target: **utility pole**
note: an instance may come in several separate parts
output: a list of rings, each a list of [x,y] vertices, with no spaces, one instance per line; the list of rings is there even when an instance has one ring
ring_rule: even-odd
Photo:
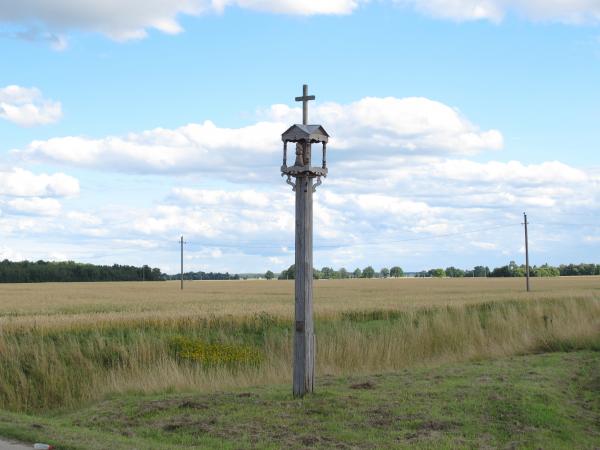
[[[287,183],[291,185],[296,194],[295,243],[295,318],[293,364],[293,393],[295,397],[301,397],[314,391],[315,353],[315,342],[313,316],[313,193],[321,183],[321,178],[327,176],[326,157],[326,146],[329,136],[321,125],[308,125],[308,102],[316,97],[308,94],[308,85],[303,85],[303,96],[294,99],[303,103],[302,125],[298,124],[292,125],[282,136],[283,146],[283,163],[281,167],[281,175],[287,177]],[[311,163],[311,145],[322,143],[322,167],[314,167]],[[287,167],[287,143],[295,143],[296,160],[293,166]],[[295,182],[290,179],[294,176]]]
[[[183,247],[186,242],[184,242],[183,238],[183,234],[180,239],[181,251],[181,272],[180,289],[183,290],[183,282],[184,278],[183,265]]]
[[[530,292],[530,276],[529,263],[528,240],[528,225],[527,216],[525,212],[523,213],[524,219],[524,223],[525,245],[526,267],[526,286],[527,292]]]

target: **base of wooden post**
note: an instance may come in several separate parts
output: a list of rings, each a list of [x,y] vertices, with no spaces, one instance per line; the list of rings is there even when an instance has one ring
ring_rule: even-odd
[[[309,334],[295,332],[294,343],[295,362],[297,356],[303,359],[299,364],[294,363],[293,395],[297,398],[301,398],[314,392],[314,370],[315,342],[315,337],[314,333]]]

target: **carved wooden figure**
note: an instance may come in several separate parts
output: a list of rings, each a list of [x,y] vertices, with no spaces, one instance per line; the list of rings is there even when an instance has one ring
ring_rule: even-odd
[[[312,194],[321,183],[321,177],[327,177],[326,156],[326,146],[329,136],[321,125],[308,125],[308,101],[316,98],[308,95],[308,86],[303,85],[303,96],[295,99],[303,102],[303,124],[290,127],[282,136],[284,147],[283,164],[281,168],[282,176],[287,176],[287,183],[291,185],[296,194],[295,249],[295,266],[296,270],[295,289],[295,317],[293,379],[293,392],[295,397],[301,397],[308,393],[313,392],[314,386],[315,354],[316,349],[313,320],[313,205]],[[321,167],[312,167],[311,162],[311,145],[318,143],[322,143],[323,157]],[[293,166],[287,167],[287,142],[296,143],[296,159]],[[315,177],[317,181],[313,184]]]

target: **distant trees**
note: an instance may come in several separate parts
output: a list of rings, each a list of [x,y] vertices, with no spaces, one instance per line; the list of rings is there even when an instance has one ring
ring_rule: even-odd
[[[47,282],[82,282],[105,281],[160,281],[166,276],[157,268],[151,268],[146,265],[139,267],[123,265],[98,265],[78,263],[72,261],[60,262],[49,262],[40,260],[35,262],[26,261],[14,262],[5,259],[0,264],[0,283],[24,283]]]
[[[319,270],[314,269],[314,279],[342,279],[349,278],[350,275],[346,269],[342,267],[337,272],[335,269],[326,266]]]
[[[485,266],[476,266],[471,270],[463,270],[452,266],[445,269],[444,274],[439,271],[442,269],[431,269],[427,271],[422,271],[416,274],[417,277],[438,277],[443,276],[455,278],[458,277],[524,277],[526,273],[525,265],[518,265],[515,261],[511,261],[508,265],[495,268],[492,270]],[[566,275],[567,270],[560,270],[568,266],[553,267],[547,264],[539,266],[530,266],[530,276],[535,277],[549,277],[553,276]],[[595,274],[596,268],[600,267],[593,264],[584,264],[579,266],[585,267],[588,274]],[[569,266],[573,268],[572,272],[578,272],[574,265]]]
[[[336,278],[336,273],[333,268],[327,267],[323,267],[320,272],[320,278],[327,279]]]
[[[486,266],[475,266],[471,274],[467,274],[464,276],[484,277],[490,276],[490,269]]]
[[[600,275],[600,264],[590,264],[582,263],[578,264],[561,265],[557,267],[546,264],[539,266],[530,266],[530,276],[535,277],[573,276],[582,275]],[[526,269],[525,265],[518,265],[512,260],[508,265],[493,269],[489,275],[492,277],[523,277],[526,273]]]
[[[442,278],[444,277],[446,273],[444,269],[440,268],[436,268],[438,269],[431,269],[428,273],[429,276],[431,277],[438,278]]]
[[[465,277],[465,271],[452,266],[445,269],[445,276],[455,278]]]
[[[427,271],[421,271],[416,273],[414,277],[421,278],[425,278],[429,277],[442,278],[445,276],[445,270],[441,268],[437,268],[439,269],[431,269]]]
[[[472,269],[465,270],[451,265],[445,269],[439,268],[424,270],[413,274],[417,277],[451,278],[474,277],[525,277],[525,265],[519,265],[514,261],[510,261],[508,265],[495,268],[491,270],[486,266],[476,266]],[[368,266],[363,269],[356,268],[353,272],[349,272],[343,267],[338,270],[328,266],[319,269],[313,269],[314,279],[372,278],[380,277],[384,278],[391,277],[398,278],[406,275],[400,266],[394,266],[389,269],[384,267],[377,273],[372,266]],[[578,275],[600,275],[600,264],[581,264],[560,265],[556,267],[546,264],[530,267],[530,276],[535,277],[544,277]],[[281,272],[279,279],[295,279],[295,266],[293,265]]]
[[[375,275],[375,271],[372,266],[368,266],[364,268],[362,272],[362,277],[365,278],[373,278]]]
[[[490,276],[491,277],[511,277],[515,276],[511,271],[509,267],[510,266],[504,266],[496,268],[495,268],[491,271]]]
[[[392,270],[384,267],[377,273],[372,266],[368,266],[361,270],[360,268],[355,269],[351,274],[343,267],[336,271],[335,269],[326,266],[319,270],[314,269],[314,279],[344,279],[352,277],[355,278],[374,278],[379,277],[386,278],[390,276],[400,277],[404,275],[404,273],[400,267],[396,266],[392,268]]]
[[[343,267],[336,271],[336,270],[331,267],[326,266],[321,269],[313,269],[313,279],[345,279],[350,277],[350,273]],[[295,265],[291,265],[288,269],[282,271],[278,278],[279,280],[286,279],[295,279]]]
[[[507,266],[503,266],[493,269],[490,275],[492,277],[524,277],[526,272],[524,265],[518,266],[514,261],[510,261],[510,262]]]
[[[185,272],[183,276],[185,280],[219,280],[223,281],[232,280],[239,280],[240,278],[239,274],[234,274],[215,272],[207,272],[199,271],[197,272]],[[176,280],[180,279],[181,274],[175,274],[173,275],[163,275],[163,278],[167,280]]]
[[[278,279],[283,280],[287,279],[291,279],[291,280],[295,279],[295,265],[290,265],[289,268],[282,271],[279,276]]]
[[[556,267],[549,266],[548,264],[545,264],[539,267],[533,267],[531,276],[532,275],[536,277],[551,277],[560,276],[560,269]]]
[[[111,266],[78,263],[71,261],[63,262],[31,261],[13,262],[6,260],[0,262],[0,283],[45,282],[110,281],[143,281],[178,280],[181,274],[168,275],[161,272],[159,268],[152,268],[147,265],[140,267],[115,264]],[[477,266],[470,270],[464,270],[451,266],[444,269],[438,268],[416,273],[415,277],[525,277],[525,267],[511,260],[508,265],[490,269],[484,266]],[[545,277],[587,275],[600,275],[600,264],[582,263],[576,264],[561,265],[557,267],[546,264],[530,267],[530,276],[535,277]],[[395,277],[404,277],[404,271],[397,265],[390,269],[384,268],[377,274],[371,265],[363,269],[357,268],[351,273],[354,278]],[[237,280],[241,277],[236,274],[197,271],[184,273],[184,280]],[[314,278],[339,279],[349,278],[351,274],[343,267],[338,270],[326,266],[320,270],[314,269]],[[282,271],[278,279],[295,279],[295,265],[291,265],[288,269]],[[267,279],[273,279],[276,275],[269,269],[263,276]]]
[[[600,264],[588,264],[583,263],[579,264],[560,265],[558,268],[561,276],[566,276],[589,275],[600,275]]]
[[[395,266],[390,269],[390,276],[396,278],[405,276],[402,268],[398,266]]]

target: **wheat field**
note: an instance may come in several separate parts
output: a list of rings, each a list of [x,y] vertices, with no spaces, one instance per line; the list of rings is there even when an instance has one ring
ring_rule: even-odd
[[[0,284],[0,326],[5,329],[22,326],[53,326],[94,324],[151,320],[166,320],[190,317],[242,317],[255,314],[266,313],[282,318],[291,318],[294,310],[293,281],[186,281],[184,291],[180,290],[178,282],[53,283],[31,284]],[[525,293],[525,279],[482,278],[432,279],[407,278],[328,280],[317,280],[314,284],[314,306],[316,315],[322,317],[334,316],[343,311],[386,310],[406,311],[418,308],[462,305],[513,300],[521,301],[584,298],[597,298],[600,294],[600,277],[559,277],[532,279],[533,292]]]
[[[69,408],[113,394],[123,392],[198,391],[225,390],[232,387],[288,382],[291,377],[291,352],[293,301],[293,281],[189,281],[181,292],[177,282],[132,283],[12,284],[0,285],[0,408],[23,411]],[[600,339],[600,277],[532,279],[533,292],[525,293],[523,279],[396,279],[320,280],[315,283],[315,303],[318,374],[338,375],[394,371],[414,365],[431,365],[541,351],[597,346]]]

